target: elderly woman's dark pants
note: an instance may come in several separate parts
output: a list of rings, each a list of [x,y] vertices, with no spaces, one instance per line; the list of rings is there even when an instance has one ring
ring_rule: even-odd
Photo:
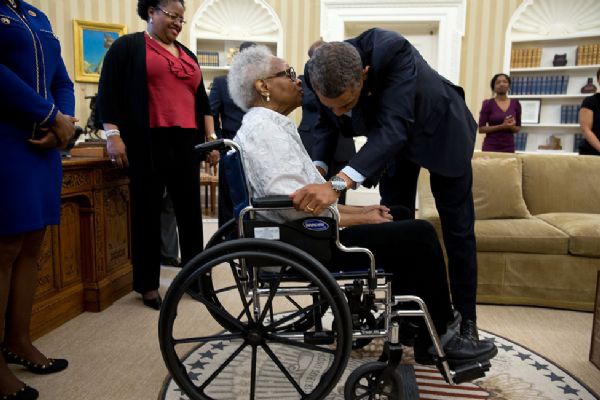
[[[158,289],[160,276],[161,234],[161,205],[165,186],[171,197],[177,222],[183,264],[203,250],[203,237],[200,198],[199,175],[199,162],[193,151],[197,131],[191,129],[169,128],[151,129],[153,151],[152,168],[143,173],[130,176],[133,279],[133,289],[141,294]]]
[[[392,283],[392,294],[397,295],[415,295],[421,297],[426,303],[437,330],[441,334],[446,331],[446,324],[452,320],[452,312],[444,258],[435,230],[431,224],[422,220],[406,220],[379,224],[359,225],[346,228],[340,231],[340,241],[347,246],[356,246],[369,248],[373,252],[377,268],[393,274]],[[367,256],[358,256],[354,253],[347,253],[335,252],[333,265],[342,269],[363,269],[368,267],[369,263]],[[420,326],[423,322],[419,320]]]

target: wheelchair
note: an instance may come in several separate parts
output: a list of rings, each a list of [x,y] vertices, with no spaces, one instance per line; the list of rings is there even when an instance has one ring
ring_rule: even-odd
[[[232,398],[231,391],[239,398],[258,399],[324,399],[337,384],[346,368],[351,352],[376,338],[384,339],[384,350],[379,360],[364,364],[350,374],[344,388],[344,399],[418,399],[415,378],[400,363],[404,346],[400,342],[403,333],[397,321],[407,317],[423,318],[435,349],[434,361],[445,380],[451,385],[483,377],[490,367],[489,361],[450,367],[425,303],[416,296],[392,296],[389,275],[376,269],[373,254],[366,248],[347,248],[340,243],[338,232],[339,215],[336,208],[329,207],[329,217],[310,217],[280,224],[257,218],[260,213],[287,210],[293,205],[286,195],[254,199],[243,171],[243,152],[234,141],[221,139],[196,146],[199,154],[231,148],[223,160],[230,177],[235,219],[222,226],[208,242],[205,250],[187,263],[174,279],[164,298],[159,319],[159,342],[164,361],[171,375],[183,393],[195,400]],[[363,271],[333,272],[330,264],[333,245],[342,251],[360,254],[370,261]],[[206,350],[204,358],[190,365],[187,356],[200,346]],[[222,348],[227,343],[227,353],[214,354],[211,349]],[[212,364],[212,369],[207,374],[191,372],[207,370],[206,364]],[[409,303],[417,306],[410,309],[397,306]]]

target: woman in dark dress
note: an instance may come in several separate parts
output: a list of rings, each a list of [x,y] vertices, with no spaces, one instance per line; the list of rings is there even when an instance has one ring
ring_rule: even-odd
[[[479,119],[479,133],[486,134],[482,147],[482,151],[507,152],[515,153],[515,145],[514,134],[519,132],[521,124],[521,107],[519,101],[515,99],[509,99],[507,95],[509,91],[511,81],[509,76],[505,74],[495,74],[491,81],[491,88],[495,95],[494,97],[483,101]]]
[[[584,99],[581,107],[579,116],[580,126],[585,139],[581,143],[579,147],[579,155],[600,155],[600,94],[597,93]],[[600,68],[597,72],[597,80],[600,84]]]
[[[141,295],[145,306],[158,310],[162,301],[159,295],[161,231],[161,206],[165,186],[172,199],[178,227],[183,264],[203,249],[203,235],[200,205],[199,164],[193,150],[194,146],[214,134],[214,126],[207,95],[196,56],[177,40],[184,23],[184,0],[139,0],[137,9],[139,17],[148,23],[146,31],[122,36],[115,41],[107,52],[100,77],[97,106],[99,120],[103,125],[107,138],[107,152],[117,168],[126,168],[130,179],[133,289]],[[218,151],[214,156],[213,162],[218,161]]]
[[[54,34],[47,18],[40,10],[21,0],[0,0],[0,114],[0,148],[2,152],[0,159],[0,204],[0,335],[2,355],[0,359],[0,399],[32,400],[38,398],[38,392],[20,381],[6,364],[20,364],[35,374],[46,374],[64,370],[68,364],[66,360],[54,360],[47,357],[33,345],[30,335],[31,314],[37,282],[37,263],[47,225],[58,225],[60,218],[60,197],[62,177],[61,159],[58,149],[67,145],[74,132],[74,90],[61,57],[60,42]]]

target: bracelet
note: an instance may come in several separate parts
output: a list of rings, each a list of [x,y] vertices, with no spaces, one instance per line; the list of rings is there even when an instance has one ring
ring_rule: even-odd
[[[211,133],[206,135],[206,138],[208,141],[217,140],[218,137],[217,136],[214,132]]]
[[[120,131],[117,129],[110,129],[105,131],[105,135],[107,139],[113,136],[120,136]]]

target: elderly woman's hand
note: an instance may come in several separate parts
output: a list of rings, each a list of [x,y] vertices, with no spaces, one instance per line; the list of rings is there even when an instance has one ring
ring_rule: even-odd
[[[77,118],[63,114],[59,111],[57,114],[55,119],[50,128],[52,132],[58,140],[58,146],[63,149],[67,147],[71,138],[75,135],[75,124],[78,120]]]
[[[309,184],[291,194],[290,198],[293,202],[294,208],[299,211],[303,211],[315,215],[320,215],[327,207],[336,202],[340,194],[332,188],[331,184],[327,182],[328,183],[316,184]]]
[[[207,155],[207,159],[206,161],[210,163],[212,165],[214,165],[218,163],[220,158],[220,152],[217,150],[213,150]]]

